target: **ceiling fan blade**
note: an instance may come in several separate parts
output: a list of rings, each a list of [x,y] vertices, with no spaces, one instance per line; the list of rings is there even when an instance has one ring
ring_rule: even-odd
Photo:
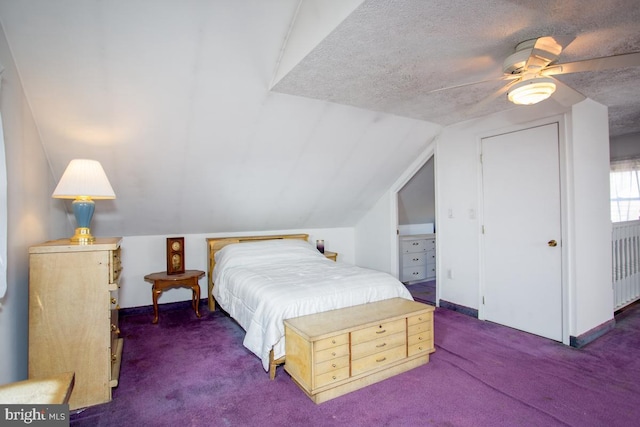
[[[496,99],[508,92],[508,90],[515,84],[520,80],[513,80],[488,96],[484,98],[470,108],[466,110],[466,113],[472,117],[476,115],[476,113],[484,109],[485,107]]]
[[[563,49],[576,38],[572,36],[547,36],[538,38],[535,42],[529,57],[525,65],[525,69],[529,72],[537,72],[543,69],[548,65],[558,59]]]
[[[559,79],[552,78],[556,85],[556,89],[552,96],[553,99],[560,104],[565,107],[569,107],[573,105],[586,99],[586,96],[574,89],[558,80]]]
[[[484,80],[465,83],[460,84],[436,89],[426,92],[426,94],[429,94],[443,91],[453,89],[485,83],[501,81],[505,81],[518,79],[522,77],[519,75],[504,75],[499,77],[491,79]]]
[[[640,52],[623,54],[597,58],[573,62],[553,65],[548,67],[541,72],[541,75],[548,76],[573,73],[591,71],[597,71],[620,68],[640,66]]]

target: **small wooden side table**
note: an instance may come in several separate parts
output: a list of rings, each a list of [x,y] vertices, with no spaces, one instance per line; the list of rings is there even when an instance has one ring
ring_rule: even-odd
[[[157,325],[159,316],[158,313],[158,298],[163,291],[170,288],[183,287],[191,288],[193,293],[192,300],[192,305],[197,317],[200,318],[201,316],[199,312],[200,288],[198,281],[205,275],[205,272],[200,270],[185,270],[185,273],[168,275],[167,272],[157,272],[144,276],[145,281],[153,283],[152,290],[152,294],[154,310],[154,318],[153,323]]]

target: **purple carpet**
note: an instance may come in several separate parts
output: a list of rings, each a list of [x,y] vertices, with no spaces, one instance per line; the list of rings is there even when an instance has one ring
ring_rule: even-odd
[[[197,319],[190,308],[161,311],[159,325],[151,325],[152,314],[127,315],[121,318],[121,330],[125,340],[119,386],[114,390],[112,402],[88,408],[71,416],[71,426],[475,426],[637,426],[640,419],[640,304],[616,316],[616,328],[581,350],[444,309],[437,309],[435,317],[436,350],[429,364],[319,405],[307,398],[280,366],[276,380],[270,381],[258,358],[242,346],[243,330],[222,312],[209,313],[204,306],[202,319]]]

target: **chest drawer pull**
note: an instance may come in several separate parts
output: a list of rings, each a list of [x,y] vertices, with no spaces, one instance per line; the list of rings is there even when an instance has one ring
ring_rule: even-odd
[[[386,359],[386,357],[384,357],[380,359],[376,359],[376,362],[380,363],[381,362],[385,361]]]
[[[376,334],[381,334],[386,333],[386,328],[385,330],[377,331]]]
[[[386,343],[383,343],[375,346],[378,348],[381,348],[386,346]]]

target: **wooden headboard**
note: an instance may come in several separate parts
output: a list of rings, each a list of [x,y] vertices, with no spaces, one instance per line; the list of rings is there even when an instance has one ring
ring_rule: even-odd
[[[208,256],[208,303],[210,312],[215,310],[215,301],[212,294],[214,284],[213,281],[213,272],[215,265],[215,253],[220,250],[228,244],[252,242],[258,241],[288,239],[295,239],[308,241],[309,234],[288,234],[284,235],[245,236],[211,238],[207,238]]]

